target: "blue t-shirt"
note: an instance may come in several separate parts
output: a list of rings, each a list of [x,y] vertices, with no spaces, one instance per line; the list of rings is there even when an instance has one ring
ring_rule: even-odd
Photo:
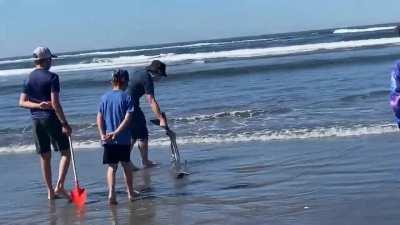
[[[128,113],[133,112],[133,103],[132,99],[128,94],[121,90],[112,90],[107,92],[101,97],[101,101],[99,107],[99,111],[102,115],[105,123],[104,124],[106,132],[107,133],[113,132],[117,129],[124,119],[127,112]],[[131,145],[131,133],[130,129],[126,129],[121,132],[111,144],[126,145]]]
[[[23,90],[22,92],[26,94],[29,101],[33,102],[38,103],[45,101],[51,101],[51,92],[60,93],[60,88],[59,79],[58,75],[47,70],[43,69],[34,69],[30,74],[26,80],[24,81]],[[33,119],[39,119],[48,118],[55,115],[55,110],[31,109],[31,114]]]
[[[129,88],[128,92],[133,99],[135,108],[139,108],[140,106],[139,107],[140,98],[145,94],[153,95],[154,97],[154,83],[152,77],[151,77],[146,69],[144,69],[136,72],[132,75],[130,79]]]

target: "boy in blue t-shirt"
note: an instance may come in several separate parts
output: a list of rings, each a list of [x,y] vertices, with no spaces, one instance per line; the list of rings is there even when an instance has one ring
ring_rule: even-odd
[[[126,70],[117,70],[113,72],[112,79],[112,90],[107,92],[102,96],[97,117],[97,121],[98,129],[104,149],[103,158],[103,164],[108,164],[107,175],[107,181],[109,190],[109,194],[108,196],[110,204],[117,204],[115,190],[115,176],[120,161],[124,171],[129,200],[132,201],[134,197],[132,170],[132,165],[130,158],[131,133],[128,127],[132,116],[133,108],[133,102],[130,96],[123,91],[128,87],[129,75]]]

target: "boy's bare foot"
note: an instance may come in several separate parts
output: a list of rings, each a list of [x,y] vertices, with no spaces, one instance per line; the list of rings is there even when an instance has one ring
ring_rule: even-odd
[[[62,198],[71,199],[71,198],[68,192],[63,188],[58,188],[60,189],[55,189],[54,194],[55,192],[56,197]]]
[[[109,193],[108,198],[110,206],[111,205],[117,205],[118,203],[116,199],[116,197],[115,193]]]
[[[129,195],[128,197],[129,201],[133,202],[134,201],[136,200],[134,199],[140,196],[140,192],[136,190],[133,190],[133,195]]]
[[[157,163],[149,160],[145,161],[143,163],[144,168],[149,168],[159,165]]]
[[[52,192],[48,192],[48,200],[53,200],[57,198],[57,197],[54,192],[55,191],[50,191]]]
[[[111,197],[113,198],[109,198],[109,204],[112,205],[116,205],[119,203],[117,202],[115,197]]]
[[[135,171],[133,172],[138,171],[141,169],[133,164],[130,166],[132,167],[132,171]]]

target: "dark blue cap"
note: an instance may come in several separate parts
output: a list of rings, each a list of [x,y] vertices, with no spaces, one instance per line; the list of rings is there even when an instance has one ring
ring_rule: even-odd
[[[116,69],[118,70],[113,71],[112,76],[112,80],[114,81],[121,80],[123,77],[125,81],[129,81],[129,74],[127,70],[120,69]]]
[[[166,68],[166,64],[158,60],[153,60],[149,66],[148,65],[147,70],[151,71],[152,73],[156,73],[158,75],[162,76],[167,77]]]

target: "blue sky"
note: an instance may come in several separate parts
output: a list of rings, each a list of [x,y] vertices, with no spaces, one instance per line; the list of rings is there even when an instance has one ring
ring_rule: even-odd
[[[33,49],[39,45],[48,46],[56,52],[108,48],[161,43],[209,39],[274,33],[325,28],[385,23],[390,22],[400,22],[400,0],[394,0],[292,0],[114,0],[4,0],[0,0],[0,57],[7,57],[21,55],[30,55]]]

